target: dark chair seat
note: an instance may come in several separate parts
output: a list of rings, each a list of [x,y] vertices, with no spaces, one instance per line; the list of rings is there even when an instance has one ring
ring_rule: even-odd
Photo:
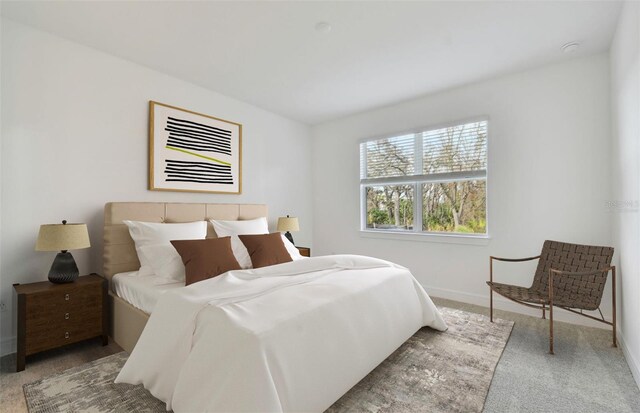
[[[549,301],[547,297],[538,292],[534,291],[530,288],[513,285],[498,283],[487,281],[487,283],[493,290],[495,292],[511,299],[528,303],[543,304],[548,304]]]
[[[550,301],[548,295],[547,291],[536,291],[529,287],[524,287],[487,281],[487,284],[491,287],[493,291],[507,298],[518,301],[528,303],[542,305],[548,305]],[[554,299],[554,305],[560,307],[576,308],[576,301],[566,297],[557,295]]]

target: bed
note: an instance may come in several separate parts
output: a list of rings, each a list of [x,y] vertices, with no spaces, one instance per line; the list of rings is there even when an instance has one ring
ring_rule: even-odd
[[[420,285],[406,268],[376,258],[348,255],[338,255],[305,259],[257,269],[232,271],[185,287],[167,288],[149,308],[143,300],[135,305],[153,311],[151,316],[119,296],[138,296],[136,286],[128,285],[129,290],[114,286],[112,292],[114,341],[132,353],[116,379],[118,383],[141,384],[176,412],[197,411],[324,411],[424,325],[443,331],[447,327],[440,314]],[[162,222],[185,222],[212,218],[234,220],[267,216],[265,205],[113,203],[105,206],[105,274],[109,277],[135,270],[138,264],[133,244],[122,219]]]

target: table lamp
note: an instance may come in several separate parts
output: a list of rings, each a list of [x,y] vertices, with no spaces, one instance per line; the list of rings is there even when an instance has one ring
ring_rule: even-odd
[[[292,235],[289,231],[299,231],[299,225],[297,217],[291,217],[290,218],[288,214],[286,217],[279,217],[277,227],[277,231],[281,232],[286,230],[285,237],[294,245],[294,241]]]
[[[62,224],[51,224],[41,225],[35,249],[37,251],[60,251],[56,256],[49,271],[48,278],[51,283],[66,283],[75,281],[80,274],[72,254],[67,250],[80,249],[91,247],[86,224],[78,224],[74,223],[68,224],[66,220],[62,220]]]

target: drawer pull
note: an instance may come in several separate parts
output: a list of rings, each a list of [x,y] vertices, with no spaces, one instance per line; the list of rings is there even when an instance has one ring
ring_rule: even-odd
[[[65,294],[65,300],[68,301],[69,301],[70,297],[69,294]]]
[[[65,313],[65,317],[64,315],[65,320],[68,320],[70,316],[69,313]]]
[[[69,339],[70,335],[69,336],[69,332],[65,332],[65,339]]]

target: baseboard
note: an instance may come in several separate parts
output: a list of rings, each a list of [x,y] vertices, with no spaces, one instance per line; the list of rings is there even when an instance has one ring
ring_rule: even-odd
[[[433,287],[425,286],[426,291],[433,296],[476,305],[489,308],[489,290],[486,295],[475,294]],[[561,309],[554,310],[554,320],[574,324],[606,329],[612,328],[607,325]],[[539,317],[541,316],[541,311],[521,305],[506,299],[502,298],[497,294],[494,294],[494,308],[517,313]],[[605,320],[611,321],[610,315],[604,314]]]
[[[3,338],[0,342],[0,357],[3,356],[16,352],[16,337],[10,337],[8,338]]]
[[[618,343],[626,359],[628,365],[631,371],[633,377],[639,389],[640,389],[640,363],[629,350],[624,339],[624,335],[620,333],[618,336]]]

